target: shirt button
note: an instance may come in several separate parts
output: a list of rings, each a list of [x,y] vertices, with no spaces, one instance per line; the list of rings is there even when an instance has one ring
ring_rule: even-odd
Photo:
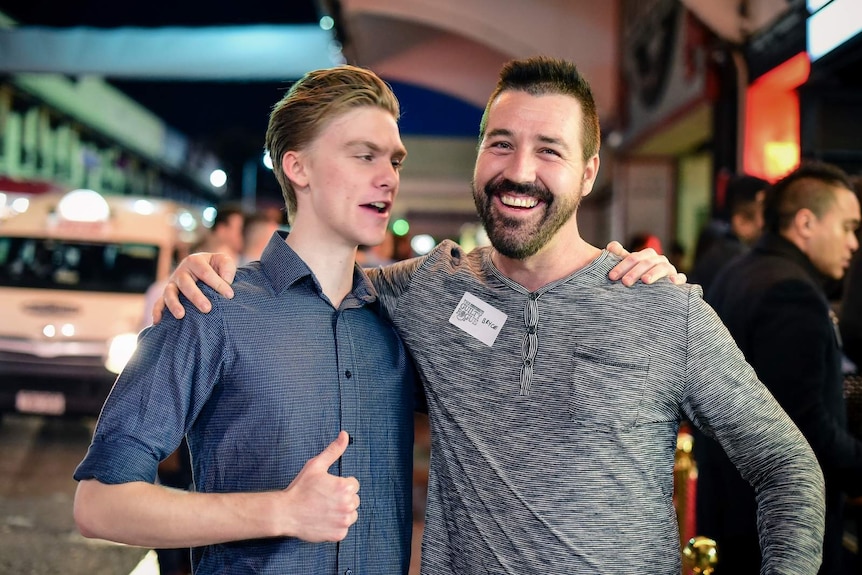
[[[350,370],[346,370],[344,374],[347,379],[349,379],[352,377],[352,373]]]
[[[345,570],[344,575],[351,575],[353,574],[352,569],[349,568]]]
[[[528,333],[531,334],[535,334],[537,330],[536,326],[530,326],[528,329]]]
[[[528,367],[529,367],[532,365],[532,361],[531,359],[528,359],[524,360],[524,365]]]

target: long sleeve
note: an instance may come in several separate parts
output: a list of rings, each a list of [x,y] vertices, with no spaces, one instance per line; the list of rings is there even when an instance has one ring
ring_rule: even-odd
[[[706,433],[717,439],[741,474],[755,489],[758,511],[759,536],[763,553],[762,573],[816,573],[821,562],[825,509],[823,474],[811,448],[800,431],[761,382],[711,308],[694,291],[690,295],[686,396],[683,405],[690,419]]]

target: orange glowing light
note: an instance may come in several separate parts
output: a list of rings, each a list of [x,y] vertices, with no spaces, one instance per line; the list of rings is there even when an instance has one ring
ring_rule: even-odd
[[[743,168],[746,173],[774,181],[797,167],[800,160],[800,117],[799,98],[795,89],[807,80],[810,70],[810,61],[806,52],[801,52],[761,77],[748,88],[746,98]]]

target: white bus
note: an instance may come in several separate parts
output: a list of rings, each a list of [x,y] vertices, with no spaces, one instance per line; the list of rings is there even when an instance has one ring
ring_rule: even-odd
[[[47,193],[31,197],[27,211],[0,222],[0,414],[11,411],[50,415],[97,415],[115,379],[134,349],[137,333],[146,322],[145,293],[149,287],[169,275],[176,256],[195,240],[201,227],[200,214],[171,201],[125,196],[103,196],[90,190],[76,190],[66,193]]]

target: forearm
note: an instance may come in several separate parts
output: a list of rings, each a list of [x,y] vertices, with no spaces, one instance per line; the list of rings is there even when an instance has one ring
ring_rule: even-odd
[[[87,537],[104,539],[136,546],[155,548],[193,547],[233,541],[282,535],[273,517],[276,506],[271,504],[272,493],[239,493],[223,494],[187,492],[142,482],[108,485],[92,480],[80,481],[76,495],[74,510],[75,520],[81,533]]]
[[[687,393],[687,412],[690,418],[714,435],[744,479],[752,485],[756,493],[758,508],[758,524],[764,561],[762,573],[815,574],[821,559],[825,507],[823,474],[811,448],[797,427],[756,375],[711,309],[700,305],[700,298],[692,298],[693,315],[689,325],[689,373],[691,378]]]
[[[762,573],[793,573],[797,575],[816,573],[821,560],[825,512],[824,477],[813,451],[800,431],[761,384],[751,388],[743,387],[735,390],[734,403],[727,410],[727,419],[712,418],[717,438],[740,473],[753,486],[757,504],[757,523],[763,558]]]
[[[774,468],[759,481],[754,484],[758,508],[758,521],[763,557],[762,572],[775,573],[817,573],[821,558],[825,516],[824,480],[815,456],[806,443],[793,442],[797,446],[784,452],[783,456],[774,460]],[[801,433],[797,439],[802,442]]]

